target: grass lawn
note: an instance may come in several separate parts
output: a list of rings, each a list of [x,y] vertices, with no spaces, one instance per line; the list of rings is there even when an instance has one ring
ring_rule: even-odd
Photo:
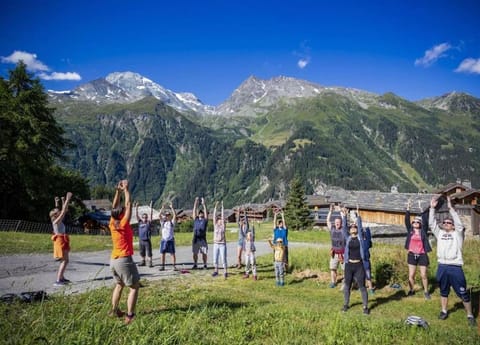
[[[42,302],[27,304],[0,304],[1,315],[0,332],[3,344],[224,344],[480,344],[479,330],[468,326],[463,306],[453,292],[449,300],[449,319],[442,321],[437,319],[440,306],[438,289],[433,282],[436,265],[435,255],[431,255],[432,266],[429,270],[429,277],[432,284],[432,300],[426,301],[421,293],[406,299],[404,289],[394,290],[386,282],[370,299],[371,315],[363,316],[360,294],[357,290],[352,291],[351,308],[345,313],[340,311],[343,304],[343,293],[337,288],[328,288],[328,249],[296,248],[290,251],[290,270],[284,287],[275,287],[271,254],[258,259],[259,281],[243,280],[240,270],[232,270],[228,279],[212,278],[210,272],[194,271],[190,274],[179,274],[176,278],[157,281],[143,280],[137,307],[137,317],[131,325],[125,326],[121,320],[106,317],[110,307],[111,289],[101,289],[78,295],[57,294]],[[376,275],[387,269],[388,283],[397,282],[406,288],[406,253],[402,246],[387,245],[375,243],[372,252],[372,266]],[[480,291],[479,265],[480,259],[480,241],[466,241],[464,250],[465,270],[477,316]],[[404,325],[404,321],[408,315],[419,315],[429,322],[430,329]],[[318,232],[291,233],[290,240],[297,236],[303,241],[325,235]],[[271,228],[258,229],[257,238],[268,237]],[[120,305],[125,310],[126,290]]]

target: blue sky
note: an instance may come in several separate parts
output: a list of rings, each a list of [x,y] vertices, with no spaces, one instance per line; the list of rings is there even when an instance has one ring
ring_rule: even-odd
[[[5,77],[20,57],[27,63],[31,71],[41,78],[46,89],[67,90],[114,72],[129,71],[136,72],[175,92],[192,92],[206,104],[216,105],[226,100],[245,79],[252,75],[265,79],[283,75],[307,80],[326,86],[352,87],[380,94],[391,92],[412,101],[453,91],[464,91],[480,99],[480,0],[435,1],[323,1],[319,0],[273,1],[250,0],[200,1],[81,1],[3,0],[0,5],[0,75]]]

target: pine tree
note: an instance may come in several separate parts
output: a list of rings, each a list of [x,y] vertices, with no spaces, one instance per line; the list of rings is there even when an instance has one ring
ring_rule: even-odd
[[[54,195],[63,195],[68,190],[76,194],[82,194],[88,197],[88,188],[85,180],[76,173],[69,172],[56,166],[56,161],[63,158],[63,152],[71,143],[63,137],[64,131],[57,123],[53,115],[54,109],[48,106],[48,98],[38,78],[33,78],[32,74],[28,72],[24,63],[20,61],[14,70],[9,71],[9,80],[0,77],[0,163],[3,173],[3,181],[0,185],[0,218],[14,218],[44,220],[48,213],[48,209],[54,206],[53,199]]]
[[[297,175],[291,181],[285,209],[285,213],[286,221],[290,230],[303,230],[311,225],[311,221],[309,217],[310,211],[306,202],[305,193],[305,189],[300,179]]]

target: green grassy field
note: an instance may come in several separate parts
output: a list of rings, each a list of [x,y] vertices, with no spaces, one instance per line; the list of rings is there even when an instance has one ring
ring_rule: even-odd
[[[464,308],[453,292],[449,301],[449,318],[443,322],[437,319],[440,304],[438,290],[433,283],[436,261],[433,254],[429,276],[432,283],[432,300],[426,302],[420,294],[406,299],[404,289],[396,290],[389,287],[389,283],[397,282],[406,287],[405,251],[402,246],[386,245],[375,243],[371,253],[374,270],[387,267],[391,269],[386,282],[370,299],[371,315],[363,316],[360,295],[355,289],[352,293],[351,308],[346,314],[340,311],[343,304],[343,295],[338,288],[328,288],[328,250],[308,248],[290,250],[290,270],[283,288],[275,287],[271,255],[258,258],[259,281],[243,280],[240,270],[232,270],[227,280],[210,277],[211,272],[199,271],[160,281],[143,281],[137,307],[137,317],[131,325],[125,326],[121,320],[106,317],[110,307],[111,289],[101,289],[78,295],[54,295],[41,303],[0,305],[1,314],[0,331],[3,344],[271,344],[478,344],[480,340],[477,328],[468,327]],[[480,241],[466,241],[464,250],[465,271],[472,294],[477,316],[480,285],[478,262],[480,262]],[[317,240],[329,242],[325,232],[291,233],[290,240],[300,241]],[[431,327],[427,329],[404,325],[404,320],[409,315],[423,316]],[[271,227],[258,227],[257,239],[270,236]],[[125,308],[125,294],[120,307]]]

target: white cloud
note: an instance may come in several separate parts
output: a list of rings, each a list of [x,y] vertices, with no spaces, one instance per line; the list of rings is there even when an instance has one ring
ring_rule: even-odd
[[[301,69],[305,68],[309,63],[309,59],[300,59],[297,63],[298,67]]]
[[[426,51],[423,57],[415,60],[415,66],[419,66],[428,67],[434,63],[440,58],[446,56],[445,52],[453,48],[452,47],[449,43],[441,43]]]
[[[49,71],[50,69],[43,63],[37,59],[37,55],[22,51],[15,51],[9,56],[5,57],[1,56],[1,61],[4,63],[8,63],[17,64],[21,59],[25,63],[28,69],[34,72],[39,71]]]
[[[480,74],[480,59],[468,58],[462,61],[455,71],[456,72],[462,72],[469,73]]]
[[[81,76],[78,73],[74,72],[68,72],[64,73],[60,72],[54,72],[50,74],[44,73],[40,73],[39,76],[41,79],[48,80],[72,80],[76,81],[81,80]]]
[[[42,79],[47,80],[71,80],[76,81],[81,80],[81,76],[75,72],[58,72],[44,73],[52,70],[49,67],[39,60],[37,59],[37,55],[35,54],[22,51],[15,51],[9,56],[5,57],[1,56],[1,63],[7,63],[16,64],[20,61],[23,61],[26,65],[28,70],[35,72],[41,72],[37,75]]]

